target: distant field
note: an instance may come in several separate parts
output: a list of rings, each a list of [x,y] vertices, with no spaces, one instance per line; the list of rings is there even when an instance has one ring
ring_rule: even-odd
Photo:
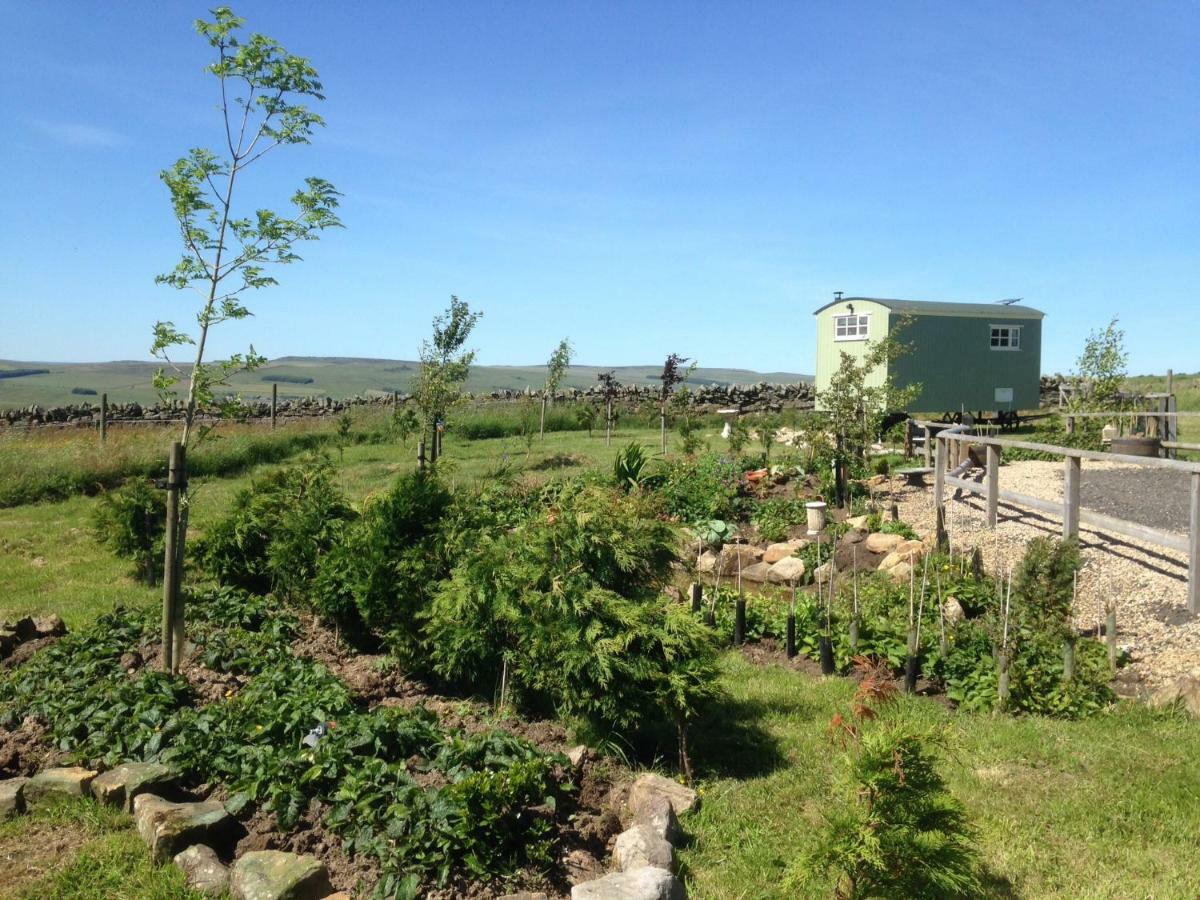
[[[150,382],[158,366],[147,362],[65,363],[27,362],[0,360],[0,409],[33,405],[49,406],[98,401],[98,394],[108,392],[110,402],[153,402],[157,398]],[[374,392],[407,391],[419,364],[413,361],[346,358],[281,357],[254,372],[233,378],[232,388],[246,398],[268,397],[274,382],[281,398],[312,396],[346,397]],[[473,366],[467,388],[476,393],[502,389],[522,390],[543,385],[546,372],[544,366]],[[811,375],[722,368],[698,368],[690,381],[693,385],[719,384],[790,383],[813,380]],[[621,384],[657,385],[662,366],[603,367],[579,365],[570,367],[562,386],[580,388],[596,385],[596,373],[614,367]],[[47,370],[39,374],[2,377],[13,370]],[[78,393],[75,389],[96,390],[97,398]]]

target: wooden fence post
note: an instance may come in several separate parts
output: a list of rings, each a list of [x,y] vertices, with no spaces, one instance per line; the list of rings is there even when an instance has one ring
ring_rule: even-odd
[[[1064,461],[1064,492],[1063,535],[1064,539],[1078,537],[1079,525],[1081,466],[1081,457],[1067,456]]]
[[[932,454],[933,450],[932,446],[933,436],[932,428],[925,425],[924,432],[924,445],[923,449],[924,457],[924,466],[929,469],[932,465]]]
[[[936,439],[934,474],[935,507],[936,529],[936,541],[939,549],[943,549],[948,546],[948,538],[945,527],[944,486],[945,482],[947,442],[939,435]]]
[[[177,670],[179,662],[175,655],[176,641],[175,629],[178,623],[177,611],[179,587],[179,568],[176,557],[179,549],[179,503],[181,484],[184,473],[184,453],[182,445],[177,441],[171,444],[168,469],[166,507],[163,589],[162,628],[161,638],[163,671],[174,674]]]
[[[101,395],[99,432],[100,442],[102,445],[106,442],[108,421],[108,408],[107,393]]]
[[[998,518],[1000,450],[996,445],[988,444],[986,448],[987,483],[987,526],[992,529],[997,528]]]
[[[272,389],[270,411],[270,422],[272,431],[276,428],[277,420],[277,399],[278,387],[277,383],[272,383]]]
[[[423,438],[418,441],[417,450],[417,459],[418,471],[424,472],[426,465],[425,441]]]
[[[1190,497],[1189,569],[1188,590],[1188,610],[1194,614],[1200,611],[1200,472],[1191,474]]]

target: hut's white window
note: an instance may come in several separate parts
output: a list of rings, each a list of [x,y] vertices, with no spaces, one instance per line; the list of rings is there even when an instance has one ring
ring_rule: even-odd
[[[990,347],[994,350],[1019,350],[1021,346],[1021,326],[991,325]]]
[[[850,340],[863,340],[868,337],[869,327],[869,315],[840,315],[835,317],[835,340],[841,341]]]

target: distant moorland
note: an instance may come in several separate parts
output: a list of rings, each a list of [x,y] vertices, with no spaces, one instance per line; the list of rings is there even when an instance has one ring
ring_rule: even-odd
[[[0,409],[33,405],[51,406],[98,401],[100,393],[107,393],[111,402],[153,402],[157,397],[150,382],[157,368],[156,363],[129,361],[94,363],[55,363],[0,360]],[[377,392],[407,391],[419,364],[414,361],[337,357],[280,357],[254,372],[233,378],[231,389],[247,398],[269,396],[272,383],[277,384],[279,397],[327,396],[346,397]],[[474,393],[542,386],[547,374],[544,366],[473,366],[466,389]],[[717,384],[790,383],[813,380],[811,375],[785,372],[757,372],[744,369],[698,368],[690,380],[693,385]],[[611,367],[577,365],[570,368],[561,386],[579,388],[595,385],[597,373],[614,367],[622,384],[657,385],[662,365]]]

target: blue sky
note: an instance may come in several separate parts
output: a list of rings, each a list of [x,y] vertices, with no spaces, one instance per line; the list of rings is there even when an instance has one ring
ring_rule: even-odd
[[[1087,330],[1120,315],[1134,371],[1200,370],[1200,7],[1193,3],[476,3],[294,2],[237,3],[249,25],[313,60],[325,84],[327,125],[312,146],[285,150],[254,169],[247,203],[280,206],[305,175],[322,175],[344,192],[344,229],[304,248],[305,262],[278,272],[281,285],[250,298],[256,317],[213,334],[218,355],[254,343],[263,353],[410,358],[452,292],[486,312],[475,341],[483,363],[541,363],[561,336],[573,338],[579,363],[650,364],[675,351],[712,365],[811,372],[815,355],[811,312],[839,289],[854,295],[981,301],[1018,296],[1047,312],[1043,369],[1068,370]],[[61,2],[3,3],[10,40],[1,64],[0,358],[55,360],[145,359],[155,318],[189,319],[191,301],[151,279],[172,266],[179,250],[159,172],[192,146],[217,146],[216,82],[202,71],[210,51],[189,25],[206,7],[179,2]]]

